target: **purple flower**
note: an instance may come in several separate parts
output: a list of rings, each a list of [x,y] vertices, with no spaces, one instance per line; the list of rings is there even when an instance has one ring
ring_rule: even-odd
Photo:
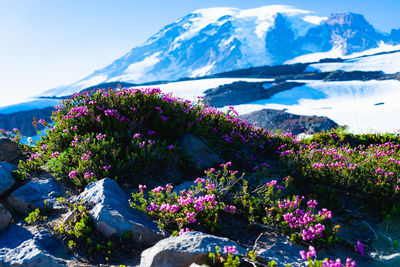
[[[307,255],[306,251],[302,250],[301,252],[300,250],[300,255],[303,260],[306,260],[307,259]]]
[[[189,212],[187,213],[186,214],[188,221],[188,223],[195,223],[196,221],[197,220],[193,217],[195,217],[195,213],[194,212],[190,213]]]
[[[364,246],[362,242],[358,241],[357,240],[357,245],[355,247],[355,251],[358,252],[363,256],[364,256]]]
[[[78,171],[74,170],[76,171],[71,171],[69,174],[69,176],[71,179],[76,178],[76,177],[78,173]]]
[[[168,118],[164,116],[161,116],[162,121],[164,122],[168,120]]]
[[[157,106],[154,108],[158,111],[160,111],[158,112],[162,114],[163,112],[161,108],[162,107]]]
[[[171,145],[166,148],[169,150],[173,150],[175,148],[174,145]]]
[[[316,257],[316,252],[314,247],[313,246],[309,246],[309,251],[307,253],[307,258]]]
[[[237,247],[235,246],[224,246],[223,249],[223,253],[233,254],[237,252]]]
[[[147,187],[148,186],[144,185],[139,184],[139,188],[140,192],[144,192],[142,191],[147,188]]]
[[[94,174],[91,172],[85,172],[84,177],[86,179],[87,179],[91,178]]]
[[[111,167],[111,165],[105,165],[107,166],[103,166],[104,171],[105,170],[109,170]]]
[[[189,228],[183,229],[183,228],[179,231],[179,235],[183,235],[185,232],[189,232],[190,231]]]
[[[106,137],[106,135],[104,134],[98,134],[96,137],[98,141],[99,139],[99,141]]]
[[[315,208],[318,204],[316,200],[309,200],[307,203],[308,206],[311,210],[311,208]]]

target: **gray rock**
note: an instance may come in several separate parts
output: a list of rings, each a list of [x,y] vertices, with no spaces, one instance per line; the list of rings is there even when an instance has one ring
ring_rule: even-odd
[[[206,234],[199,232],[187,232],[182,235],[177,237],[170,237],[160,241],[152,247],[142,251],[140,267],[189,267],[192,263],[201,264],[205,264],[207,260],[209,252],[214,252],[216,246],[221,247],[221,251],[224,246],[237,246],[237,255],[242,255],[247,253],[247,251],[236,243],[228,239]]]
[[[187,181],[185,182],[180,184],[176,186],[174,186],[173,191],[175,191],[179,196],[179,194],[181,191],[185,191],[191,189],[192,184],[195,188],[197,184],[192,181]]]
[[[18,144],[12,141],[8,138],[3,137],[1,138],[0,139],[0,161],[6,161],[11,162],[18,158],[20,155],[20,150]]]
[[[261,236],[257,242],[256,251],[258,256],[263,258],[269,262],[274,261],[278,263],[283,266],[287,264],[291,264],[291,266],[300,266],[304,262],[301,258],[299,252],[302,250],[309,250],[302,247],[292,243],[290,241],[287,237],[278,233],[272,232],[266,232]]]
[[[0,164],[0,196],[5,192],[10,189],[11,189],[14,184],[15,184],[15,180],[12,177],[12,171],[16,170],[17,168],[16,166],[5,161],[1,161]]]
[[[400,266],[400,249],[392,244],[394,240],[400,240],[400,220],[399,216],[394,216],[389,219],[385,219],[384,221],[377,224],[376,225],[372,224],[373,229],[375,229],[377,236],[370,239],[373,241],[367,246],[365,250],[368,255],[369,250],[372,257],[376,261],[376,265],[383,266]],[[354,244],[356,243],[354,240]]]
[[[36,230],[38,229],[29,230],[19,225],[14,224],[9,226],[6,230],[0,233],[0,266],[25,266],[29,267],[46,266],[67,266],[67,263],[70,258],[68,251],[64,245],[46,230]]]
[[[6,209],[4,205],[0,204],[0,231],[4,230],[9,224],[12,218],[12,216],[10,212]]]
[[[65,196],[65,193],[55,181],[54,179],[51,178],[47,179],[40,179],[31,181],[14,191],[10,195],[6,200],[7,205],[13,209],[19,212],[27,214],[31,210],[37,208],[44,208],[45,206],[44,202],[47,201],[47,205],[53,208],[58,208],[56,201],[57,197]]]
[[[224,161],[205,143],[198,137],[191,134],[185,133],[179,141],[179,145],[183,150],[186,155],[190,156],[195,163],[199,163],[200,168],[203,169],[211,167],[216,164]]]
[[[92,207],[90,210],[90,214],[94,221],[97,229],[107,237],[113,235],[122,236],[126,232],[131,232],[133,240],[139,244],[145,246],[150,246],[154,244],[164,237],[162,233],[158,228],[157,224],[151,220],[143,213],[130,207],[128,201],[129,199],[125,193],[114,180],[107,178],[89,184],[82,193],[78,196],[77,200],[82,200],[86,203],[91,203]]]
[[[284,110],[266,109],[255,111],[250,113],[239,116],[239,118],[247,121],[251,123],[258,123],[258,126],[268,130],[275,131],[280,130],[284,133],[291,133],[295,135],[302,133],[312,134],[333,129],[338,127],[339,125],[330,119],[324,116],[311,116],[297,115],[285,112]]]

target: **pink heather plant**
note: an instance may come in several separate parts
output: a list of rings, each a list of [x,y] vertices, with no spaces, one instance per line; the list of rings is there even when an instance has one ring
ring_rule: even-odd
[[[76,177],[78,173],[79,172],[75,170],[73,172],[72,170],[69,174],[69,177],[72,179],[76,178]]]
[[[313,246],[309,246],[309,248],[308,252],[304,251],[305,250],[300,251],[300,255],[303,260],[307,260],[307,266],[310,267],[315,267],[319,266],[326,267],[354,267],[356,266],[356,262],[350,258],[347,258],[345,263],[343,264],[342,264],[340,259],[339,258],[335,260],[330,259],[326,259],[322,261],[321,260],[317,260],[317,254],[315,249]]]
[[[223,253],[226,253],[233,254],[237,253],[237,247],[235,246],[224,246],[223,249]]]

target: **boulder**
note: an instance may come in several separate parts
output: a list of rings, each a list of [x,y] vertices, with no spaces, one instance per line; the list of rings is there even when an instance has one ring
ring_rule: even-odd
[[[259,127],[273,131],[281,130],[282,133],[292,133],[293,135],[297,135],[303,133],[312,134],[337,128],[339,125],[330,119],[324,116],[311,116],[299,115],[288,113],[283,110],[267,109],[264,109],[256,111],[250,113],[239,116],[239,118],[247,121],[250,123],[257,123]]]
[[[154,244],[164,237],[162,233],[158,228],[157,224],[148,218],[146,214],[130,207],[129,206],[129,198],[125,193],[118,185],[115,181],[109,178],[106,178],[99,181],[90,183],[85,189],[77,198],[76,200],[81,201],[82,199],[85,203],[89,203],[91,207],[90,214],[93,219],[97,229],[107,237],[113,235],[122,236],[127,232],[131,232],[133,240],[140,245],[148,247]]]
[[[209,252],[215,252],[215,247],[217,246],[221,248],[221,254],[224,246],[236,246],[237,250],[236,255],[243,255],[247,253],[245,249],[236,243],[228,239],[202,233],[203,232],[186,232],[180,236],[167,238],[160,241],[152,247],[142,251],[140,267],[188,267],[195,263],[200,265],[206,263]]]
[[[186,155],[190,156],[196,164],[198,163],[200,168],[203,169],[211,167],[216,164],[224,161],[203,141],[199,137],[193,136],[195,135],[185,133],[179,140],[179,145],[182,149]]]
[[[47,179],[39,179],[30,181],[13,192],[9,196],[6,200],[6,204],[10,207],[16,211],[26,214],[31,210],[37,208],[45,208],[45,203],[52,208],[58,208],[56,200],[59,197],[65,196],[65,193],[55,181],[52,177]]]
[[[10,212],[6,209],[4,205],[0,204],[0,231],[4,230],[9,224],[12,218],[12,216]]]
[[[10,189],[12,188],[12,187],[15,183],[15,181],[12,176],[12,171],[16,170],[17,168],[16,166],[5,161],[1,161],[0,164],[0,196],[5,192]]]
[[[5,161],[12,162],[16,160],[20,155],[20,150],[18,144],[12,141],[8,138],[3,137],[1,138],[0,139],[0,161]]]
[[[35,267],[46,266],[44,267],[53,266],[67,266],[67,263],[70,258],[68,250],[64,245],[46,230],[39,230],[35,229],[29,230],[17,224],[13,224],[0,234],[0,266],[20,266]]]
[[[261,257],[269,262],[274,261],[284,266],[289,263],[292,266],[300,266],[304,262],[301,258],[299,252],[306,249],[298,245],[291,243],[289,239],[285,236],[278,233],[272,232],[265,232],[258,240],[256,245],[255,250],[260,258]]]

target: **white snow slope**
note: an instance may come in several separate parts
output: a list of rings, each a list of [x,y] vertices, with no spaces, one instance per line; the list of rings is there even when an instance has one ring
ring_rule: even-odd
[[[366,56],[350,59],[345,60],[344,62],[338,63],[322,63],[312,64],[305,70],[310,72],[314,71],[329,72],[338,70],[347,71],[382,71],[387,74],[392,74],[400,72],[400,49],[399,51],[385,54]]]
[[[241,115],[265,108],[282,109],[287,109],[287,112],[300,115],[309,115],[326,116],[340,125],[344,125],[348,126],[349,131],[355,133],[380,132],[398,132],[400,128],[400,81],[393,80],[379,81],[374,80],[365,82],[359,81],[333,82],[311,81],[305,81],[306,85],[276,94],[270,99],[266,100],[262,100],[247,104],[235,106],[235,108]]]

